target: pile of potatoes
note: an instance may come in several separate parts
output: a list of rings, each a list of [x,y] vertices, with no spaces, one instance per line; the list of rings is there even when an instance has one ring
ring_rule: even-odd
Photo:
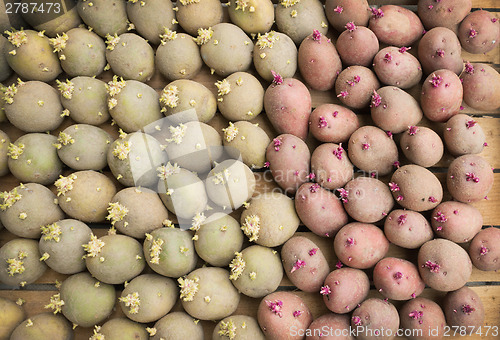
[[[223,5],[217,0],[157,0],[80,0],[55,17],[26,13],[0,25],[6,32],[0,39],[0,79],[2,83],[0,122],[18,137],[15,141],[0,130],[0,176],[13,175],[21,184],[0,193],[0,225],[16,237],[0,247],[0,282],[13,288],[33,284],[49,269],[68,276],[45,306],[49,311],[27,318],[23,309],[8,299],[0,299],[0,339],[73,339],[71,326],[94,327],[91,339],[203,339],[206,334],[199,320],[217,320],[212,339],[320,339],[324,329],[356,330],[358,339],[373,339],[373,333],[384,329],[389,340],[400,329],[435,329],[442,338],[445,326],[480,327],[484,322],[484,308],[478,295],[466,286],[474,266],[485,271],[500,270],[500,229],[484,228],[480,211],[470,204],[485,199],[493,184],[493,170],[480,154],[487,145],[485,133],[472,116],[462,113],[464,105],[482,112],[500,108],[500,74],[488,64],[463,62],[461,52],[486,53],[498,48],[500,25],[496,16],[484,10],[471,11],[471,0],[419,0],[417,13],[397,5],[371,6],[364,0],[280,0],[236,0]],[[300,295],[279,288],[285,275],[299,291],[316,295],[330,312],[316,319]],[[314,107],[311,91],[332,91],[337,100]],[[236,314],[239,303],[255,299],[259,305],[253,316]],[[420,296],[426,286],[447,294],[441,304]],[[443,155],[451,157],[444,184],[429,168],[443,165]],[[415,258],[388,257],[390,244],[414,252]],[[203,68],[208,68],[216,81],[208,87],[195,80]],[[148,83],[156,72],[161,73],[162,89],[153,88]],[[108,320],[115,307],[126,317]],[[327,239],[331,247],[318,246],[319,237]],[[296,235],[300,225],[313,233]],[[372,283],[380,294],[368,297]],[[109,233],[93,233],[105,224]]]

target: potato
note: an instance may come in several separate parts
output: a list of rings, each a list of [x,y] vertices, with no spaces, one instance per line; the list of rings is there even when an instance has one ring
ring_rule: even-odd
[[[338,76],[335,85],[335,92],[341,103],[353,109],[361,109],[367,107],[370,103],[371,97],[374,91],[380,87],[380,84],[374,72],[367,67],[354,65],[346,68]]]
[[[253,63],[259,75],[265,80],[269,82],[273,81],[273,72],[280,74],[284,78],[290,78],[295,75],[297,68],[298,51],[292,39],[283,33],[271,31],[262,35],[259,34],[253,50]]]
[[[500,25],[495,15],[485,10],[481,9],[468,14],[460,24],[457,34],[464,50],[470,53],[479,54],[487,53],[492,50],[497,46],[500,39]]]
[[[312,316],[308,307],[299,296],[289,292],[275,292],[264,297],[260,303],[257,312],[257,317],[259,325],[267,339],[272,340],[283,339],[283,335],[287,334],[287,339],[303,339],[306,330],[312,322]]]
[[[269,247],[275,247],[284,243],[293,236],[299,225],[299,219],[295,211],[293,201],[288,197],[278,192],[270,192],[254,197],[251,202],[249,207],[241,213],[241,223],[244,233],[248,236],[250,241],[255,241],[257,244]]]
[[[325,91],[329,90],[334,86],[336,78],[342,69],[342,65],[341,60],[333,43],[325,36],[315,29],[312,34],[308,35],[301,43],[298,52],[298,64],[300,72],[306,83],[313,89],[321,91]]]
[[[478,295],[473,289],[466,286],[452,292],[448,292],[444,298],[443,305],[443,310],[445,314],[447,323],[450,327],[473,327],[476,329],[483,326],[485,317],[484,307],[480,297]]]
[[[255,190],[255,176],[249,167],[237,160],[225,160],[214,167],[207,176],[205,183],[207,194],[211,201],[216,204],[224,210],[229,208],[233,210],[237,209],[250,200]]]
[[[33,283],[41,277],[45,272],[48,266],[42,261],[40,261],[40,255],[38,249],[38,242],[31,239],[19,238],[15,238],[3,244],[0,248],[0,261],[1,265],[0,270],[0,282],[1,282],[9,286],[22,286]]]
[[[299,187],[295,197],[295,208],[298,215],[303,224],[307,226],[312,232],[321,237],[334,237],[337,233],[348,221],[348,216],[339,200],[334,193],[325,189],[314,183],[305,183]]]
[[[423,68],[424,74],[429,74],[440,69],[446,69],[450,70],[458,75],[462,72],[463,66],[461,55],[461,46],[457,37],[453,31],[444,27],[436,27],[425,33],[418,45],[418,58]]]
[[[384,257],[388,250],[389,246],[389,242],[385,237],[381,229],[372,224],[354,222],[346,225],[336,234],[334,241],[334,250],[339,260],[353,268],[366,269],[375,265],[378,261]]]
[[[194,242],[196,253],[206,262],[214,266],[227,266],[233,258],[235,252],[241,251],[244,237],[238,221],[229,215],[217,212],[207,218],[205,222],[201,224],[195,235]]]
[[[156,334],[150,339],[155,340],[165,339],[166,340],[176,340],[183,337],[195,340],[204,340],[204,334],[202,324],[197,322],[190,316],[184,312],[171,312],[155,323],[154,327],[156,330]]]
[[[486,139],[485,134],[481,126],[470,116],[463,114],[457,114],[452,117],[446,122],[443,134],[443,138],[448,152],[455,156],[459,156],[467,154],[476,154],[481,153],[486,144],[485,139]]]
[[[16,327],[12,333],[10,339],[13,340],[37,340],[46,338],[68,340],[73,339],[74,333],[67,319],[60,315],[56,315],[46,312],[47,313],[43,313],[36,314],[25,320]]]
[[[335,104],[330,104],[326,103],[320,105],[313,110],[309,118],[309,130],[316,139],[322,142],[329,142],[336,143],[347,142],[352,133],[359,128],[360,124],[358,117],[353,111],[343,106]]]
[[[223,21],[223,9],[219,0],[204,0],[200,1],[183,1],[178,4],[178,10],[176,13],[176,17],[179,22],[179,24],[185,31],[191,35],[196,35],[199,29],[202,28],[206,29],[215,25]]]
[[[446,323],[444,314],[440,306],[435,302],[426,298],[418,297],[407,302],[399,309],[400,321],[400,326],[405,330],[404,333],[409,340],[437,339],[441,339],[443,337],[444,329]]]
[[[260,114],[263,108],[263,103],[264,89],[258,79],[249,73],[243,72],[237,72],[232,74],[224,80],[219,81],[215,84],[218,88],[219,96],[217,103],[218,108],[221,113],[226,119],[234,121],[245,120],[252,120]]]
[[[1,312],[0,317],[0,321],[2,325],[0,328],[0,339],[5,340],[9,339],[12,333],[17,326],[26,318],[26,314],[23,308],[10,299],[2,297],[0,299],[0,310]]]
[[[392,210],[394,203],[390,190],[383,182],[375,178],[361,176],[354,179],[347,183],[344,188],[346,194],[342,196],[343,205],[350,217],[359,222],[368,223],[373,223],[382,220]]]
[[[344,267],[333,271],[326,277],[324,285],[319,293],[323,295],[323,300],[327,308],[334,313],[343,314],[348,313],[356,308],[358,304],[365,300],[368,295],[370,288],[370,282],[366,273],[359,269]]]
[[[431,167],[440,161],[444,153],[444,146],[440,136],[432,129],[425,127],[409,126],[407,132],[402,134],[400,140],[400,145],[401,149],[410,162],[414,163],[423,167]]]
[[[366,0],[325,0],[325,11],[328,19],[333,28],[340,32],[344,31],[344,26],[349,22],[353,22],[355,25],[364,26],[368,25],[370,14],[370,9]]]
[[[228,337],[237,340],[265,340],[264,334],[262,332],[255,318],[247,315],[232,315],[222,320],[216,325],[212,334],[212,340],[227,340]]]
[[[238,291],[252,298],[260,298],[275,291],[278,287],[283,277],[283,268],[280,260],[280,256],[271,248],[265,247],[258,245],[254,245],[244,249],[241,253],[234,253],[236,255],[229,265],[231,272],[230,277],[231,281]]]
[[[376,9],[372,9],[372,15],[369,21],[369,27],[376,35],[379,41],[388,45],[391,45],[399,47],[406,46],[410,46],[420,38],[424,29],[422,23],[417,15],[413,12],[400,6],[390,5],[386,5]]]
[[[417,12],[426,30],[429,30],[435,27],[445,27],[457,33],[459,23],[462,21],[471,10],[472,4],[472,0],[453,0],[443,3],[432,0],[420,0],[418,3]]]
[[[292,2],[286,1],[282,1],[275,7],[275,20],[279,31],[284,33],[290,37],[297,46],[315,29],[317,30],[322,34],[326,34],[328,30],[328,21],[325,14],[322,3],[318,0],[302,0]]]
[[[465,71],[461,75],[464,94],[464,100],[469,106],[478,110],[485,111],[494,110],[500,107],[500,98],[496,95],[500,90],[500,74],[495,69],[488,65],[483,63],[474,63],[472,64],[467,62],[465,65]]]
[[[445,122],[454,115],[458,114],[461,107],[463,96],[463,88],[460,80],[456,74],[449,70],[445,69],[441,69],[434,72],[427,77],[423,85],[420,100],[421,107],[424,114],[429,120],[437,122]]]
[[[266,153],[266,158],[269,163],[269,168],[275,181],[286,193],[295,194],[297,188],[308,180],[310,172],[310,161],[311,157],[309,149],[305,142],[301,139],[291,134],[283,134],[278,136],[267,146]]]
[[[133,24],[138,33],[146,39],[152,44],[156,45],[160,44],[160,36],[166,28],[173,30],[176,28],[175,12],[171,1],[154,0],[143,4],[139,2],[127,2],[127,15],[129,19]]]
[[[223,130],[224,134],[223,143],[226,152],[233,158],[238,159],[241,157],[242,161],[249,167],[253,169],[263,168],[265,164],[266,150],[267,147],[271,141],[267,134],[258,124],[254,124],[247,121],[239,121],[234,124],[230,122],[228,127]]]
[[[236,309],[240,300],[240,295],[231,283],[228,271],[222,268],[214,267],[206,267],[194,270],[184,278],[179,278],[180,296],[182,306],[186,312],[196,319],[205,320],[220,320],[232,314]]]
[[[385,86],[373,92],[370,112],[375,125],[384,130],[393,133],[400,133],[406,130],[409,126],[418,124],[421,121],[423,114],[418,103],[410,94],[396,86]]]
[[[379,49],[379,41],[375,34],[367,27],[348,24],[343,32],[339,36],[336,43],[336,47],[339,54],[344,65],[350,66],[357,65],[368,67],[372,66],[372,61]]]
[[[493,184],[493,172],[492,168],[486,159],[478,155],[464,155],[455,159],[449,166],[447,176],[447,189],[455,200],[466,203],[475,202],[487,197],[486,196],[491,189]]]
[[[108,340],[120,340],[128,337],[131,338],[135,337],[135,340],[145,340],[149,339],[149,334],[146,329],[142,324],[138,323],[123,317],[116,317],[105,322],[97,333],[102,335]]]
[[[8,156],[9,151],[8,149],[11,142],[10,138],[9,137],[4,131],[0,130],[0,177],[5,175],[9,173],[8,164],[9,154]]]
[[[443,237],[456,243],[462,243],[470,241],[481,229],[483,224],[483,218],[480,211],[471,205],[453,201],[448,201],[442,203],[435,208],[432,213],[431,224],[434,231],[439,237]]]
[[[314,242],[307,238],[302,236],[294,236],[284,244],[281,251],[281,255],[285,272],[292,283],[298,288],[306,292],[318,292],[330,271],[328,263],[322,251]]]
[[[479,232],[470,243],[468,252],[475,267],[481,270],[488,271],[496,270],[500,269],[500,262],[497,260],[500,255],[500,247],[497,246],[500,244],[500,230],[493,227],[489,227]]]
[[[198,31],[198,36],[197,41],[200,46],[201,56],[205,64],[212,69],[219,75],[224,77],[239,71],[247,71],[252,63],[252,53],[254,46],[252,41],[245,33],[242,29],[235,25],[228,23],[220,23],[206,30]]]
[[[394,300],[408,300],[420,295],[423,291],[426,285],[420,277],[417,267],[413,263],[403,259],[392,257],[386,257],[378,262],[374,269],[373,275],[373,279],[375,286],[380,293],[387,298]]]
[[[203,64],[198,46],[191,36],[185,33],[178,33],[174,31],[165,30],[164,34],[161,34],[161,42],[156,50],[155,57],[155,64],[159,72],[167,79],[172,81],[180,79],[191,79],[200,71]]]
[[[276,74],[273,83],[266,89],[264,97],[264,108],[268,118],[275,129],[280,134],[289,133],[305,140],[308,134],[308,126],[309,116],[311,112],[311,96],[307,87],[299,80],[292,78],[283,79],[279,74]]]
[[[348,146],[348,154],[350,159],[355,166],[368,173],[373,173],[383,176],[388,174],[393,170],[393,166],[398,159],[398,151],[395,142],[382,130],[373,126],[362,126],[351,135]]]
[[[387,217],[384,224],[384,233],[388,240],[398,246],[409,249],[416,249],[426,242],[432,239],[434,235],[429,222],[422,214],[411,210],[394,209]]]
[[[314,175],[315,181],[323,187],[327,189],[332,190],[342,187],[353,178],[354,169],[352,164],[341,145],[339,145],[332,143],[324,143],[317,147],[314,151],[311,157],[311,170]]]
[[[78,13],[86,25],[93,28],[93,31],[104,38],[108,34],[112,35],[115,34],[120,34],[126,32],[128,25],[127,21],[126,2],[124,1],[118,1],[112,2],[100,0],[89,2],[81,0],[83,1],[78,1],[77,8]]]
[[[272,1],[268,0],[254,0],[241,3],[235,1],[228,4],[229,17],[233,23],[240,27],[248,34],[264,33],[270,30],[274,20],[274,7]]]
[[[469,279],[472,269],[471,261],[466,251],[454,242],[444,239],[435,239],[425,243],[419,250],[418,255],[418,268],[423,281],[432,288],[441,291],[451,291],[456,290],[464,286]]]
[[[371,298],[362,302],[354,311],[351,318],[351,327],[358,329],[361,327],[361,332],[357,332],[356,338],[361,340],[372,339],[374,340],[379,338],[390,339],[394,338],[399,327],[399,318],[398,311],[392,303],[378,298]],[[379,334],[383,328],[384,334]]]
[[[399,48],[390,46],[380,50],[374,57],[373,62],[374,71],[381,82],[388,85],[392,85],[404,89],[411,88],[420,82],[422,75],[422,68],[419,61],[411,54],[406,52],[408,48],[404,47]]]
[[[350,334],[350,321],[348,315],[341,315],[333,313],[329,313],[321,316],[315,319],[311,324],[306,332],[306,340],[322,340],[327,339],[350,340],[355,340],[354,336]]]
[[[393,173],[389,186],[396,201],[404,208],[416,211],[426,211],[435,208],[441,201],[443,197],[443,190],[440,182],[434,174],[425,168],[414,164],[410,164],[399,168]]]

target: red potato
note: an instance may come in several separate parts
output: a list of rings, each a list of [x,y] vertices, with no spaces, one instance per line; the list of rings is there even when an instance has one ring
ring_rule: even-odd
[[[417,10],[419,16],[426,30],[429,30],[435,27],[445,27],[457,33],[459,23],[470,13],[472,6],[472,0],[448,0],[443,2],[432,0],[419,0]]]
[[[330,190],[333,190],[343,186],[353,178],[354,172],[353,166],[341,145],[339,145],[332,143],[325,143],[317,147],[314,151],[311,157],[311,171],[314,175],[315,181],[323,187]]]
[[[445,122],[454,115],[458,114],[461,107],[463,96],[463,88],[460,80],[456,74],[449,70],[445,69],[435,71],[426,78],[423,85],[420,99],[420,103],[424,114],[429,120],[437,122]]]
[[[370,102],[372,93],[380,87],[380,84],[374,72],[368,68],[363,66],[350,66],[342,71],[337,78],[335,85],[335,92],[341,103],[351,108],[360,109],[367,107]]]
[[[455,200],[465,203],[475,202],[486,198],[488,193],[491,189],[494,181],[493,170],[487,160],[478,155],[464,155],[455,159],[449,166],[447,176],[447,189]]]
[[[327,103],[319,106],[314,109],[309,118],[309,130],[316,139],[322,142],[329,142],[336,143],[347,142],[352,133],[359,128],[360,125],[358,117],[352,110],[340,105]]]
[[[424,291],[425,285],[419,274],[417,267],[412,263],[406,260],[392,257],[387,257],[378,262],[374,269],[373,276],[374,285],[384,297],[394,300],[408,300],[420,295]]]
[[[354,336],[350,334],[350,319],[348,315],[341,315],[333,313],[329,313],[321,316],[314,320],[309,327],[310,334],[306,334],[306,340],[355,340]]]
[[[398,47],[389,46],[382,49],[376,54],[373,60],[373,68],[379,79],[383,84],[396,86],[403,89],[411,88],[420,82],[422,75],[422,68],[419,61],[411,54],[407,52],[407,48],[405,47],[398,48]]]
[[[445,316],[440,306],[432,300],[426,298],[418,297],[407,302],[400,308],[399,312],[401,324],[401,327],[406,330],[407,338],[411,340],[441,339],[444,334],[444,328],[446,325]]]
[[[398,246],[409,249],[416,249],[426,242],[431,240],[434,236],[431,226],[427,219],[420,213],[410,210],[395,209],[390,213],[385,221],[384,230],[385,235],[390,242]]]
[[[370,282],[366,273],[359,269],[345,267],[332,271],[326,278],[324,284],[320,292],[323,296],[323,300],[327,308],[333,312],[340,314],[348,313],[352,310],[367,297],[370,289]]]
[[[308,176],[310,172],[309,165],[311,156],[308,147],[302,139],[290,134],[282,134],[273,139],[266,149],[266,158],[269,163],[269,168],[274,179],[279,186],[287,193],[294,194],[300,185],[304,183],[308,180]]]
[[[436,27],[427,32],[420,41],[418,47],[418,58],[423,68],[424,74],[429,74],[440,69],[448,69],[457,74],[462,73],[463,65],[461,54],[461,45],[455,33],[449,29],[444,27]]]
[[[431,167],[440,161],[444,153],[444,145],[439,135],[432,129],[425,127],[409,126],[407,132],[403,134],[400,139],[400,147],[406,157],[412,162],[423,167]]]
[[[354,65],[359,65],[367,67],[371,66],[374,57],[379,49],[379,41],[375,34],[369,28],[362,26],[357,26],[351,22],[346,25],[346,29],[339,36],[336,43],[336,47],[343,63],[344,64],[349,66]]]
[[[281,256],[285,273],[292,283],[298,288],[306,292],[318,292],[330,271],[328,263],[320,248],[312,241],[305,237],[299,236],[294,236],[283,245],[281,252]]]
[[[421,36],[424,30],[422,23],[417,15],[413,12],[400,6],[390,5],[386,5],[376,9],[372,8],[372,14],[368,26],[376,35],[379,41],[388,45],[391,45],[399,47],[405,46],[409,46],[416,42]]]
[[[297,214],[304,225],[305,225],[315,234],[322,237],[334,237],[337,233],[348,221],[348,216],[339,200],[334,193],[325,189],[314,183],[305,183],[299,187],[296,193],[294,202]]]
[[[315,29],[313,33],[306,37],[302,42],[298,50],[298,64],[299,70],[305,81],[310,87],[316,90],[323,91],[329,90],[334,86],[336,78],[342,69],[342,65],[341,60],[334,45],[327,37]]]
[[[258,323],[266,338],[270,340],[287,339],[287,340],[298,339],[303,339],[306,331],[312,321],[312,316],[308,307],[300,297],[290,292],[275,292],[264,297],[260,303],[257,312]]]
[[[389,246],[389,242],[385,237],[381,229],[372,224],[354,222],[346,225],[338,232],[334,240],[334,249],[339,260],[353,268],[366,269],[375,265],[378,261],[384,257],[388,250]]]
[[[491,13],[485,10],[477,10],[467,15],[463,21],[460,24],[458,31],[458,36],[463,47],[467,52],[477,54],[486,53],[492,50],[497,46],[500,39],[500,24],[495,16]]]
[[[354,311],[351,320],[351,327],[357,329],[356,339],[363,340],[392,339],[395,337],[399,327],[400,322],[398,312],[393,304],[384,300],[376,298],[371,298],[362,302]]]
[[[493,227],[489,227],[479,232],[470,243],[468,252],[475,267],[484,271],[500,270],[500,261],[498,260],[500,256],[500,229]]]
[[[489,65],[481,63],[467,63],[465,65],[465,71],[461,75],[463,90],[464,101],[470,106],[478,110],[485,111],[494,110],[500,107],[500,96],[497,94],[500,93],[500,75],[494,68]]]
[[[471,205],[459,202],[451,201],[440,203],[433,211],[431,221],[432,228],[437,236],[442,237],[457,243],[462,243],[470,241],[481,229],[483,225],[483,218],[480,211]]]
[[[370,9],[367,0],[325,0],[325,10],[328,20],[334,29],[335,29],[339,32],[343,31],[345,26],[348,22],[352,22],[356,25],[361,26],[367,26],[370,18]]]
[[[273,82],[266,90],[264,96],[264,106],[267,116],[278,133],[289,133],[305,140],[308,133],[308,126],[309,116],[311,112],[311,96],[306,86],[299,80],[292,78],[287,78],[283,80],[278,74]]]
[[[443,139],[449,153],[455,156],[459,156],[467,154],[476,154],[481,153],[484,148],[486,140],[486,137],[484,132],[480,125],[470,116],[463,114],[457,114],[452,117],[446,122],[443,134]],[[465,96],[465,87],[464,89],[464,98]]]
[[[443,308],[446,318],[447,324],[452,327],[473,327],[476,329],[483,326],[485,317],[484,307],[481,299],[475,291],[470,288],[465,286],[455,291],[447,293],[443,302]]]

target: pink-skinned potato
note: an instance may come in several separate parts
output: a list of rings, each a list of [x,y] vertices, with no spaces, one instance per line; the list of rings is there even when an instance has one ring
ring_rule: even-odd
[[[441,69],[434,72],[426,78],[422,87],[420,102],[424,115],[430,120],[436,122],[445,122],[453,116],[459,113],[463,98],[463,88],[460,80],[456,74],[449,70],[445,69]]]
[[[334,340],[332,339],[341,340],[353,340],[355,339],[353,335],[349,334],[350,326],[350,320],[349,315],[341,315],[333,313],[328,313],[319,317],[313,321],[309,327],[311,334],[306,334],[306,340]],[[334,330],[332,334],[322,335],[325,328],[329,330]]]
[[[422,75],[422,68],[418,59],[408,52],[406,47],[400,47],[389,46],[380,50],[375,56],[373,60],[373,68],[379,79],[383,84],[396,86],[403,89],[411,88],[420,82]]]
[[[389,247],[389,242],[380,228],[372,224],[354,222],[346,225],[338,232],[334,240],[334,249],[336,254],[340,261],[351,267],[361,269],[366,269],[373,266],[386,255]]]
[[[443,138],[447,151],[454,156],[459,156],[467,154],[480,154],[486,145],[486,136],[481,126],[471,117],[465,114],[457,114],[450,118],[446,123],[443,132]],[[464,98],[465,96],[465,87],[464,89]]]
[[[306,139],[308,132],[308,123],[311,110],[311,96],[306,86],[299,80],[292,78],[287,78],[283,80],[278,74],[274,81],[266,90],[264,96],[264,105],[265,111],[272,125],[278,133],[290,133],[304,140]]]
[[[426,298],[418,297],[418,298],[410,300],[403,305],[399,310],[400,318],[400,327],[406,330],[412,330],[407,338],[410,340],[415,340],[442,339],[444,332],[444,327],[446,326],[446,322],[444,314],[440,306],[435,302]]]
[[[379,41],[386,44],[400,47],[405,46],[409,46],[416,42],[421,36],[424,28],[418,16],[414,12],[400,6],[392,5],[386,5],[376,9],[372,9],[372,14],[369,21],[369,28],[376,34]]]
[[[457,74],[462,73],[463,65],[461,54],[461,48],[460,41],[452,30],[444,27],[436,27],[425,33],[418,45],[418,58],[423,68],[424,74],[428,75],[434,71],[441,69],[448,69]]]
[[[360,124],[358,117],[353,111],[341,105],[325,103],[315,108],[312,112],[309,118],[309,130],[316,139],[322,142],[329,142],[336,143],[347,142],[352,133],[359,128]]]
[[[307,238],[302,236],[294,236],[287,241],[283,246],[281,252],[281,256],[283,263],[283,267],[287,276],[294,285],[303,291],[308,292],[315,293],[319,291],[330,270],[328,263],[322,251],[314,242]]]
[[[384,223],[384,231],[385,235],[390,242],[402,248],[413,249],[419,248],[420,246],[434,237],[433,231],[428,220],[420,213],[410,210],[394,209],[387,217]]]
[[[370,9],[367,0],[325,0],[325,10],[328,20],[334,29],[335,29],[339,32],[343,31],[345,26],[348,22],[352,22],[356,25],[363,26],[367,26],[370,18]]]
[[[378,262],[374,269],[373,276],[374,285],[381,294],[387,298],[394,300],[408,300],[420,295],[423,291],[426,285],[420,277],[417,267],[413,263],[403,259],[392,257],[386,257]]]
[[[466,286],[452,292],[448,292],[444,298],[443,303],[443,310],[445,314],[447,323],[449,326],[468,327],[474,327],[477,329],[484,325],[485,313],[483,304],[478,294],[472,289]]]
[[[500,23],[493,13],[481,9],[468,14],[460,24],[457,34],[464,50],[470,53],[479,54],[486,53],[497,47],[500,39]]]
[[[258,307],[257,314],[258,323],[266,338],[270,340],[284,340],[303,339],[303,335],[305,331],[312,322],[312,315],[309,308],[299,296],[290,292],[275,292],[264,297],[261,301]]]
[[[481,213],[478,209],[471,205],[454,201],[446,201],[437,206],[433,211],[431,221],[432,228],[437,236],[450,240],[456,243],[462,243],[470,241],[481,229],[483,225],[483,218]]]
[[[305,81],[310,87],[316,90],[323,91],[329,90],[334,86],[336,78],[342,69],[342,64],[338,53],[333,43],[327,37],[315,29],[313,33],[306,37],[302,42],[298,50],[298,62],[299,70]]]
[[[481,156],[477,155],[464,155],[455,159],[450,165],[448,169],[447,180],[447,189],[455,200],[465,203],[475,202],[486,198],[493,185],[494,178],[493,173],[493,169],[487,160]]]
[[[409,126],[407,131],[401,135],[400,144],[401,149],[410,162],[411,162],[424,167],[431,167],[440,161],[444,153],[444,146],[440,136],[432,129],[425,127]]]
[[[426,30],[429,30],[435,27],[445,27],[457,32],[459,23],[462,21],[471,10],[472,6],[472,0],[448,0],[444,2],[438,2],[434,0],[419,0],[417,6],[417,12]]]
[[[355,65],[348,67],[341,72],[337,78],[335,85],[335,92],[341,103],[351,108],[360,109],[367,107],[370,103],[372,93],[380,87],[380,83],[373,71],[367,67]]]
[[[321,187],[315,183],[304,183],[299,188],[296,193],[294,202],[297,214],[304,225],[305,225],[315,234],[322,237],[334,237],[337,233],[348,221],[348,216],[343,207],[339,199],[332,192]]]
[[[462,81],[464,102],[471,107],[478,110],[485,111],[494,110],[500,107],[500,96],[497,94],[500,93],[500,75],[494,68],[487,64],[481,63],[467,63],[465,65],[465,72],[462,73],[460,77]]]
[[[309,165],[311,156],[307,144],[301,139],[291,134],[282,134],[273,139],[266,149],[266,158],[269,163],[269,168],[274,179],[279,186],[287,193],[294,194],[300,185],[308,180],[309,170]]]
[[[352,310],[367,297],[370,289],[370,281],[366,273],[363,270],[346,267],[345,267],[332,271],[326,278],[321,293],[323,296],[323,300],[327,308],[334,313],[343,314],[348,313]]]
[[[359,65],[367,67],[371,66],[374,57],[379,49],[379,42],[377,37],[369,28],[362,26],[357,26],[351,23],[346,25],[346,29],[339,36],[336,43],[336,47],[339,54],[344,65],[350,66],[351,65]]]
[[[354,172],[353,166],[346,154],[345,150],[339,145],[332,143],[324,143],[317,147],[313,152],[311,159],[311,171],[314,175],[315,180],[318,184],[327,189],[333,190],[343,186],[353,178]]]
[[[468,252],[475,267],[484,271],[500,270],[500,261],[498,261],[500,254],[500,229],[493,227],[489,227],[479,232],[470,243]]]
[[[399,327],[399,321],[400,323],[398,312],[394,305],[388,301],[377,298],[369,298],[361,303],[354,311],[351,320],[351,327],[362,330],[357,333],[357,339],[362,340],[390,339],[394,338]],[[381,329],[385,330],[387,335],[383,336],[377,334]]]

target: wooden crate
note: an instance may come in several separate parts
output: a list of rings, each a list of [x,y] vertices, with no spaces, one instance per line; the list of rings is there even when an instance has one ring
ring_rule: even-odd
[[[487,200],[472,204],[483,213],[485,227],[493,226],[499,228],[500,222],[500,109],[487,112],[475,110],[464,105],[463,113],[472,114],[486,133],[488,146],[481,154],[487,159],[495,170],[495,182]],[[44,306],[49,302],[50,296],[56,293],[55,282],[64,280],[67,276],[48,270],[36,283],[20,288],[15,288],[0,284],[0,296],[16,301],[19,297],[25,300],[24,308],[28,317],[45,311]],[[484,272],[474,268],[468,284],[480,296],[485,307],[485,326],[500,326],[500,272]],[[293,291],[302,297],[311,310],[315,318],[328,312],[319,294],[304,293],[295,288],[285,276],[277,290]],[[465,61],[488,63],[499,71],[500,67],[500,47],[486,54],[474,55],[463,51],[462,56]],[[337,260],[333,251],[331,239],[321,238],[307,231],[306,227],[301,227],[299,234],[312,239],[318,244],[329,260],[332,269]],[[254,299],[242,295],[236,314],[255,316],[260,299]],[[205,66],[194,79],[208,87],[216,96],[217,90],[214,83],[222,78],[211,74]],[[332,91],[323,92],[311,90],[313,107],[326,103],[340,103]],[[473,8],[489,9],[500,19],[500,0],[473,0]],[[392,256],[415,260],[417,252],[391,245],[387,256]],[[275,183],[268,180],[271,176],[258,176],[256,195],[278,188]],[[416,9],[417,0],[369,0],[370,5],[394,4],[408,6],[412,11]],[[443,183],[446,168],[453,159],[450,155],[444,155],[442,160],[431,169]],[[0,178],[0,191],[10,190],[20,182],[10,174]],[[160,92],[168,82],[157,72],[147,84]],[[265,115],[261,114],[255,120],[271,137],[277,135]],[[7,123],[1,123],[0,130],[6,132],[13,141],[24,133]],[[426,287],[422,296],[433,299],[439,303],[445,294]],[[75,331],[75,340],[88,339],[92,333],[92,329],[78,327]],[[221,133],[221,128],[227,126],[228,122],[219,114],[209,123]],[[210,339],[216,322],[202,321],[206,338]],[[0,233],[0,247],[16,237],[4,229]],[[96,224],[91,226],[95,234],[99,236],[105,235],[108,225]],[[107,123],[101,126],[116,138],[118,134],[118,128]],[[368,112],[358,112],[363,125],[372,124]],[[443,125],[424,120],[420,125],[429,126],[439,131]],[[421,85],[418,85],[408,91],[418,100]],[[56,134],[74,122],[67,118],[62,126],[51,134]],[[111,80],[113,74],[109,71],[97,77],[105,81]],[[109,318],[124,317],[120,308],[116,308]],[[471,336],[470,339],[495,339],[491,332],[488,336]],[[376,290],[372,289],[369,296],[383,298]],[[234,218],[240,219],[241,209],[233,213]],[[174,310],[183,310],[179,302],[175,305]],[[330,30],[329,35],[334,41],[337,35]],[[5,84],[10,85],[15,79],[14,75]],[[312,147],[317,144],[311,139],[307,143]],[[445,192],[445,200],[450,198],[450,194]],[[398,307],[403,303],[391,301]],[[452,336],[451,339],[458,339],[460,336]],[[415,46],[410,52],[416,53]],[[112,177],[108,169],[106,174]],[[295,76],[300,79],[300,75]]]

